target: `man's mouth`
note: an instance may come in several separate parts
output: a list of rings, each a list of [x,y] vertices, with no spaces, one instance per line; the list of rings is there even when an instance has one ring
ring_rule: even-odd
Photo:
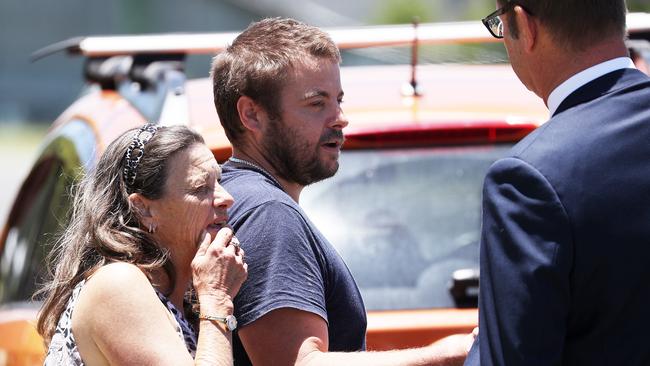
[[[339,148],[342,146],[343,142],[343,141],[338,140],[336,141],[332,141],[324,143],[323,146],[327,147],[328,148]]]
[[[342,146],[345,140],[343,133],[339,130],[328,130],[321,138],[321,146],[331,149],[340,149]]]

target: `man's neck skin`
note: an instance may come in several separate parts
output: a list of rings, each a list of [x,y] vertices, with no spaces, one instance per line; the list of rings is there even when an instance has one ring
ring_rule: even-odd
[[[574,75],[597,64],[616,58],[628,56],[627,49],[621,36],[612,36],[582,51],[570,52],[555,44],[550,37],[541,37],[539,48],[531,54],[531,64],[529,68],[531,75],[529,89],[536,93],[548,105],[548,97],[555,88]]]
[[[299,203],[299,197],[304,186],[294,182],[289,181],[278,175],[276,170],[270,162],[264,157],[265,155],[256,144],[250,144],[244,148],[245,147],[233,147],[233,157],[247,161],[256,165],[263,169],[274,177],[282,187],[281,188],[297,203]]]

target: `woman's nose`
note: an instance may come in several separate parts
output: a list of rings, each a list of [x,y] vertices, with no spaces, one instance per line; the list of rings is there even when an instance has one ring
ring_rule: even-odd
[[[224,189],[218,185],[215,191],[215,197],[213,203],[214,207],[217,208],[227,209],[231,207],[234,202],[234,198]]]

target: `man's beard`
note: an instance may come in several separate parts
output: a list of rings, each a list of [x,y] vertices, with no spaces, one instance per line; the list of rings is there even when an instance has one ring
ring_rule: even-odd
[[[319,150],[323,143],[330,141],[335,138],[342,141],[344,137],[341,130],[329,129],[322,135],[316,146],[309,146],[307,142],[301,141],[296,131],[290,128],[280,119],[274,119],[270,121],[270,127],[264,138],[263,144],[266,150],[270,154],[267,158],[279,176],[288,181],[297,183],[304,186],[323,180],[332,176],[337,172],[339,164],[335,162],[333,167],[328,167],[319,160]]]

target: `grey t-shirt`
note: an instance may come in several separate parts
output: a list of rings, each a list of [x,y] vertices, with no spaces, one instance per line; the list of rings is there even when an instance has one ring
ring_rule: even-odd
[[[234,300],[235,312],[240,327],[246,326],[273,310],[281,308],[293,308],[317,314],[328,323],[329,341],[329,351],[354,351],[365,350],[366,316],[364,305],[358,288],[348,268],[338,253],[309,220],[300,207],[279,187],[269,177],[253,169],[229,162],[224,164],[221,185],[235,198],[235,205],[229,210],[230,222],[245,251],[248,265],[248,277]],[[236,365],[251,365],[236,332],[233,336],[233,350]]]

